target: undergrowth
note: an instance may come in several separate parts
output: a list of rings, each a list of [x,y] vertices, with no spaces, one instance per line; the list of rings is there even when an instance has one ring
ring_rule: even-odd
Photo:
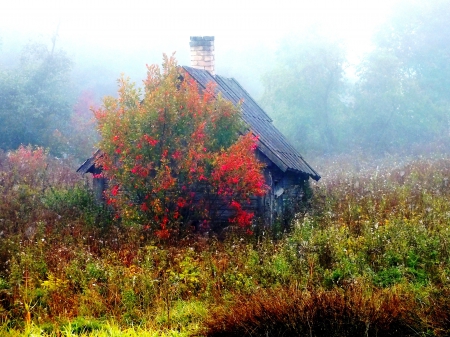
[[[291,231],[277,241],[269,231],[259,231],[262,235],[250,237],[228,236],[224,241],[191,234],[173,244],[158,240],[141,226],[123,226],[112,218],[107,208],[96,204],[84,178],[75,175],[72,167],[48,156],[42,149],[22,148],[12,153],[0,155],[0,334],[7,336],[189,336],[256,336],[261,335],[360,336],[444,336],[450,334],[450,236],[448,225],[450,216],[449,187],[450,160],[444,159],[423,159],[379,168],[353,170],[340,166],[330,167],[323,180],[313,187],[312,207],[305,216],[293,223]]]

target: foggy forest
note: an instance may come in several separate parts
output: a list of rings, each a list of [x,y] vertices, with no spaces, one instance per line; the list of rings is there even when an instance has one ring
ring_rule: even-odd
[[[270,224],[251,209],[253,201],[271,193],[275,206],[287,189],[275,189],[277,177],[267,174],[270,163],[255,156],[260,139],[239,119],[244,100],[235,106],[207,86],[202,92],[181,67],[190,66],[189,35],[168,28],[150,33],[147,41],[117,34],[112,43],[72,40],[64,31],[64,19],[44,34],[33,34],[0,27],[0,336],[450,336],[450,157],[450,0],[426,1],[398,1],[376,22],[360,43],[350,40],[311,20],[295,30],[294,13],[285,19],[291,28],[274,32],[246,33],[244,23],[235,23],[251,15],[250,6],[223,22],[243,32],[233,35],[204,31],[200,34],[215,37],[215,74],[237,80],[317,175],[303,176],[296,199],[270,209]],[[101,169],[82,174],[76,171],[90,159]],[[162,26],[168,19],[158,10],[159,19],[147,17]],[[255,25],[263,27],[267,18],[262,15]],[[174,9],[174,20],[183,16]],[[105,190],[96,190],[99,180]]]

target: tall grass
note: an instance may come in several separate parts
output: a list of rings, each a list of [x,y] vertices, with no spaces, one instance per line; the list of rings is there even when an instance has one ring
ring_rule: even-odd
[[[409,293],[397,289],[388,291],[383,290],[367,289],[363,286],[354,285],[345,289],[338,289],[326,290],[318,288],[312,290],[289,288],[272,289],[261,291],[249,297],[239,297],[230,308],[216,308],[212,319],[206,322],[209,336],[381,336],[408,336],[413,335],[421,329],[418,318],[413,308],[414,300]]]
[[[11,154],[0,155],[0,190],[2,198],[0,224],[0,335],[92,336],[97,335],[163,336],[208,335],[214,336],[253,335],[369,335],[450,335],[450,267],[448,222],[450,217],[449,186],[450,161],[446,159],[425,159],[370,168],[360,167],[357,171],[336,164],[313,189],[312,207],[305,216],[294,223],[291,232],[275,242],[269,232],[257,237],[228,236],[225,241],[195,236],[187,237],[174,244],[156,240],[141,226],[125,227],[111,217],[108,210],[96,204],[84,180],[73,174],[70,167],[49,157],[39,149],[24,148]]]

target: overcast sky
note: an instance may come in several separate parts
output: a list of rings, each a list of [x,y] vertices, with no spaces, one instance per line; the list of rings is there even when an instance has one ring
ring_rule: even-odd
[[[23,44],[28,40],[51,44],[51,37],[58,33],[57,47],[64,49],[77,62],[93,62],[92,68],[98,70],[101,64],[118,74],[124,72],[135,80],[141,79],[145,72],[145,63],[161,63],[161,54],[176,51],[179,64],[189,64],[189,35],[215,35],[216,57],[216,68],[222,75],[237,77],[242,74],[244,84],[254,87],[257,94],[262,90],[253,75],[246,79],[243,69],[261,46],[275,47],[281,37],[299,32],[312,25],[319,27],[325,34],[342,39],[348,50],[350,62],[357,62],[359,56],[370,49],[370,38],[375,28],[386,19],[397,0],[284,0],[268,1],[228,0],[222,1],[206,0],[72,0],[4,0],[0,6],[0,39],[4,39],[0,52],[7,53],[12,47],[11,37],[17,36]]]
[[[391,0],[325,0],[257,1],[235,0],[218,1],[212,0],[109,0],[105,1],[89,0],[66,1],[62,0],[9,0],[2,3],[0,13],[0,31],[18,31],[35,36],[48,37],[52,36],[59,26],[59,37],[64,43],[88,45],[111,49],[122,48],[141,48],[146,45],[160,46],[162,52],[178,45],[179,41],[186,41],[190,35],[215,35],[217,43],[228,49],[232,45],[251,45],[256,42],[264,41],[270,45],[279,37],[289,32],[299,31],[312,24],[318,24],[328,32],[344,38],[350,48],[355,50],[367,48],[373,28],[385,19],[395,1]]]

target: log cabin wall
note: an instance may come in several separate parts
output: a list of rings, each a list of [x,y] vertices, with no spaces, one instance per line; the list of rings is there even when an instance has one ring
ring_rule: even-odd
[[[267,226],[273,226],[274,223],[287,227],[297,212],[303,211],[307,203],[307,194],[309,175],[290,171],[284,172],[261,152],[257,150],[256,157],[266,165],[264,172],[265,182],[269,189],[266,195],[262,197],[255,197],[248,209],[254,212],[259,218],[263,219],[263,224]]]
[[[106,178],[100,177],[102,178],[93,178],[93,191],[95,199],[98,203],[103,203],[105,202],[104,193],[108,186],[108,181]]]

